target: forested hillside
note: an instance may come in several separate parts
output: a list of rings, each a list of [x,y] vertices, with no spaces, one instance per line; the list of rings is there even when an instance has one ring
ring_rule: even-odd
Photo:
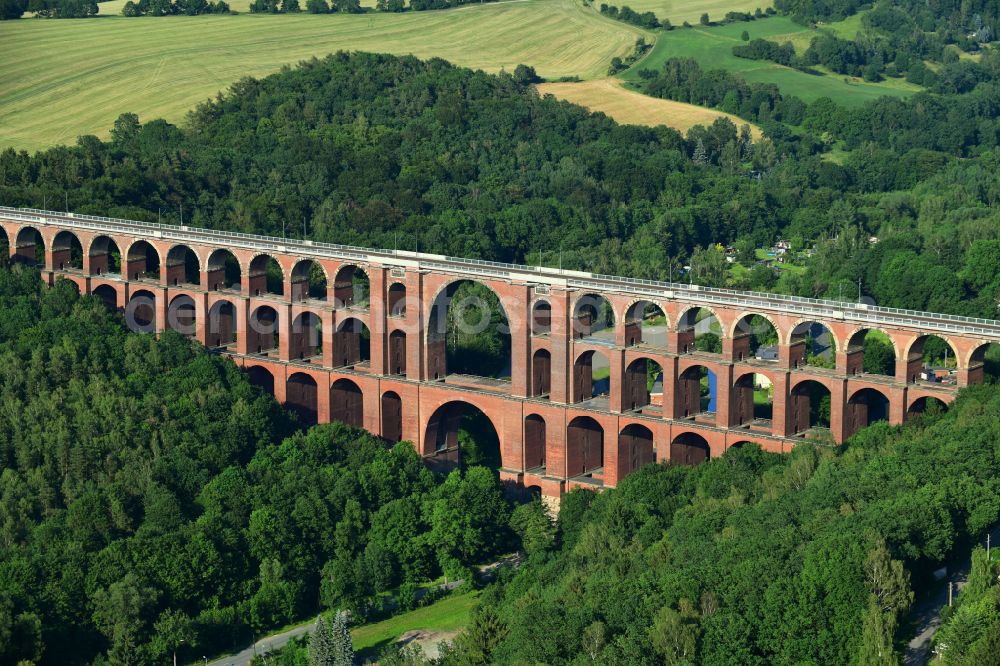
[[[187,224],[275,234],[305,235],[316,240],[425,250],[490,259],[537,262],[640,277],[675,278],[695,248],[739,241],[753,249],[785,236],[801,247],[816,241],[825,259],[806,275],[754,271],[730,286],[834,298],[857,290],[857,281],[879,304],[997,317],[999,225],[996,211],[996,122],[918,112],[909,102],[880,102],[848,116],[830,100],[809,106],[782,103],[778,92],[707,80],[698,74],[679,69],[677,81],[701,91],[691,101],[766,112],[769,138],[756,143],[726,120],[682,137],[671,129],[618,126],[604,116],[534,94],[528,71],[496,76],[453,67],[442,61],[342,53],[259,80],[244,80],[228,93],[196,109],[184,128],[123,114],[107,143],[85,136],[74,146],[29,155],[8,150],[0,155],[0,200],[9,205],[40,206],[67,198],[71,210],[179,223],[182,207]],[[823,132],[843,133],[855,148],[840,165],[820,155]],[[721,256],[702,252],[698,281],[725,285],[729,279]],[[780,121],[815,124],[815,133],[789,131]],[[989,108],[988,98],[969,97],[969,112]]]
[[[232,363],[169,331],[160,339],[128,332],[119,316],[107,312],[98,299],[80,298],[69,281],[45,289],[36,270],[0,268],[0,497],[0,663],[85,664],[104,654],[114,664],[162,663],[178,647],[182,657],[241,647],[251,636],[315,614],[321,608],[350,608],[358,619],[383,614],[384,592],[432,580],[445,570],[453,579],[467,576],[467,567],[517,545],[508,523],[510,508],[492,471],[477,467],[442,478],[431,473],[408,442],[390,449],[369,434],[335,424],[302,431]]]
[[[786,455],[764,453],[754,447],[735,449],[698,467],[650,465],[625,478],[617,489],[598,494],[577,490],[563,498],[556,543],[527,544],[530,562],[485,593],[474,623],[446,663],[757,664],[790,663],[843,664],[898,664],[897,630],[906,618],[915,587],[927,585],[932,571],[951,550],[979,537],[1000,517],[1000,393],[995,385],[966,390],[949,412],[900,429],[879,425],[864,430],[838,451],[803,445]],[[974,644],[981,656],[997,643],[984,632],[996,627],[996,590],[969,594],[968,609],[958,608],[967,625],[961,653]],[[980,574],[980,586],[989,586],[989,571]]]

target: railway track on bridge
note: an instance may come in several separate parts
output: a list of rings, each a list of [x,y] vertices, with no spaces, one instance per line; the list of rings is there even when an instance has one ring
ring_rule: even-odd
[[[375,249],[207,229],[33,209],[0,207],[0,216],[13,220],[43,225],[131,235],[147,236],[184,243],[201,243],[226,248],[240,248],[257,251],[291,253],[304,257],[347,260],[524,282],[537,285],[619,293],[662,300],[737,307],[765,312],[837,319],[859,325],[886,326],[937,333],[979,336],[992,341],[1000,341],[1000,321],[811,298],[713,288],[696,285],[603,275],[539,266],[529,266],[400,250]]]

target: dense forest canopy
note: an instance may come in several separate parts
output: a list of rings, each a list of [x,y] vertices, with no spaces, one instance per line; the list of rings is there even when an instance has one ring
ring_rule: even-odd
[[[770,138],[756,142],[726,119],[683,136],[670,129],[619,126],[604,116],[537,94],[522,78],[464,70],[441,61],[343,52],[260,80],[242,80],[228,93],[195,109],[184,128],[125,114],[115,123],[110,142],[82,136],[75,145],[30,154],[8,150],[0,154],[0,198],[6,205],[41,206],[67,197],[70,210],[150,220],[187,224],[277,235],[284,233],[340,243],[425,250],[461,256],[552,265],[665,280],[691,259],[694,248],[739,242],[760,248],[783,236],[802,248],[816,243],[821,257],[806,274],[751,271],[737,282],[711,268],[695,271],[705,283],[836,298],[861,278],[864,292],[883,305],[996,317],[1000,278],[990,258],[1000,240],[996,209],[997,131],[989,112],[994,88],[981,86],[968,95],[879,101],[851,113],[824,99],[807,106],[771,87],[749,86],[729,74],[701,71],[692,62],[672,61],[648,83],[650,92],[762,118]],[[818,154],[825,133],[837,135],[854,148],[840,165]],[[808,131],[789,132],[785,123],[801,123]],[[723,261],[715,253],[703,252],[698,260]]]
[[[330,608],[350,609],[358,620],[383,614],[386,591],[434,580],[443,571],[453,579],[469,578],[468,566],[510,549],[517,543],[508,522],[511,510],[494,472],[478,466],[443,477],[431,473],[409,442],[389,448],[371,435],[336,424],[301,431],[271,397],[253,386],[233,363],[170,331],[157,338],[128,332],[122,319],[92,297],[81,298],[70,281],[44,288],[36,269],[0,270],[0,436],[0,663],[35,662],[83,665],[103,654],[113,664],[160,663],[175,649],[198,644],[198,655],[234,648],[252,636]]]

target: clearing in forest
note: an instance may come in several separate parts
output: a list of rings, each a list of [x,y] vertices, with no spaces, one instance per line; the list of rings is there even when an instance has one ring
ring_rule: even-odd
[[[592,111],[604,113],[619,123],[653,126],[664,125],[677,129],[683,134],[694,125],[710,125],[719,117],[730,118],[738,127],[749,123],[755,139],[761,135],[759,128],[736,116],[719,111],[685,103],[651,97],[625,88],[619,79],[606,78],[589,81],[568,83],[544,83],[537,86],[539,94],[551,94],[556,97],[583,106]]]

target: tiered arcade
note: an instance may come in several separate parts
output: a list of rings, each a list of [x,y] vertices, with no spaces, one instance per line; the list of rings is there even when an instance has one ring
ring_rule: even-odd
[[[814,393],[829,395],[828,432],[838,443],[872,420],[875,401],[887,406],[888,421],[901,424],[932,397],[948,404],[961,386],[982,381],[985,347],[1000,340],[1000,322],[824,301],[633,280],[545,268],[506,265],[407,252],[374,250],[51,212],[0,208],[0,220],[13,260],[38,264],[47,283],[62,277],[126,312],[137,327],[152,331],[175,328],[232,357],[258,383],[309,421],[343,420],[392,441],[411,440],[426,457],[446,458],[455,454],[455,435],[462,405],[475,406],[489,418],[499,435],[503,477],[555,497],[573,486],[613,486],[634,468],[657,459],[694,463],[748,441],[771,451],[786,451],[816,430]],[[482,283],[497,295],[509,322],[511,341],[510,378],[502,380],[448,373],[440,322],[454,283],[466,280]],[[894,377],[863,373],[863,341],[866,331],[879,330],[890,340],[896,356]],[[921,380],[924,343],[933,336],[945,340],[956,366],[951,383]],[[750,352],[752,322],[768,321],[777,335],[776,358],[764,361]],[[808,331],[824,328],[832,369],[807,364]],[[698,316],[712,316],[722,353],[697,351]],[[763,376],[773,396],[768,419],[754,418],[754,395]],[[704,376],[714,377],[713,410],[704,408]],[[596,392],[593,369],[596,363],[607,370],[606,391]],[[663,371],[655,390],[650,391],[651,363]],[[656,325],[643,326],[650,312],[656,312]],[[597,318],[611,325],[596,332]]]

